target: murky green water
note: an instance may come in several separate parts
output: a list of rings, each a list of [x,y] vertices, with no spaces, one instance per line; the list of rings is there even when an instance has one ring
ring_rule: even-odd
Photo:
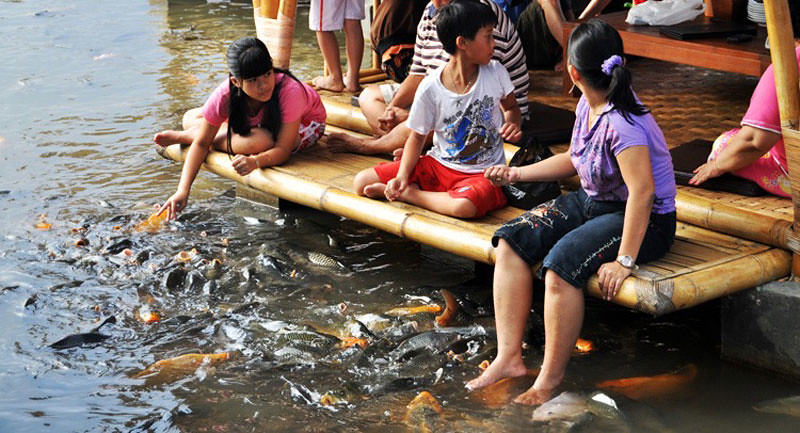
[[[226,74],[222,56],[230,40],[253,33],[252,10],[247,3],[81,1],[0,1],[0,46],[5,57],[0,72],[0,297],[0,354],[0,432],[143,431],[239,432],[254,431],[406,431],[406,404],[425,388],[444,405],[442,431],[532,431],[559,427],[531,423],[531,409],[512,405],[487,406],[487,399],[465,393],[463,383],[477,374],[480,356],[463,364],[424,350],[401,354],[391,347],[416,324],[419,332],[432,328],[432,314],[380,322],[368,314],[441,300],[435,288],[455,284],[462,294],[486,306],[489,288],[461,284],[473,278],[472,264],[337,218],[300,210],[266,211],[231,197],[232,182],[202,173],[194,185],[189,208],[177,223],[156,234],[136,232],[133,227],[174,190],[181,168],[158,157],[149,144],[153,132],[176,126],[184,110],[198,105]],[[635,402],[617,397],[624,421],[596,417],[579,428],[591,431],[797,431],[796,418],[755,412],[751,406],[762,400],[800,393],[797,385],[718,361],[716,336],[718,306],[710,305],[657,320],[590,300],[583,335],[599,347],[593,354],[576,357],[570,366],[570,389],[589,393],[600,380],[668,372],[692,363],[698,367],[698,377],[681,392]],[[155,361],[193,352],[234,354],[233,359],[186,373],[142,379],[132,377]],[[302,10],[291,70],[308,79],[321,69],[320,57]],[[119,321],[100,330],[110,338],[98,344],[58,351],[47,346],[69,334],[88,331],[111,314]],[[365,336],[351,320],[359,317],[376,335],[367,349],[341,347],[336,340],[310,333],[313,327]],[[493,339],[479,335],[446,347],[456,352],[490,350]],[[541,331],[533,324],[526,360],[534,368],[541,358]],[[308,252],[320,252],[342,263],[329,270],[310,262]],[[162,321],[147,325],[136,318],[144,311],[158,312]],[[195,247],[198,256],[182,266],[173,257]],[[483,319],[469,333],[491,332],[491,320]],[[328,406],[319,403],[325,393],[347,401]],[[34,228],[40,216],[53,226],[48,231]],[[206,262],[216,258],[223,262],[219,270]],[[133,256],[114,254],[127,247]],[[89,245],[74,246],[82,237]]]

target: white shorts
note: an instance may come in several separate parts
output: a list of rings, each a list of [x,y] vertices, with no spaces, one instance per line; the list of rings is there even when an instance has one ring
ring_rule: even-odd
[[[334,31],[343,29],[344,25],[344,20],[361,20],[365,18],[365,0],[311,0],[309,15],[309,28],[313,31]]]

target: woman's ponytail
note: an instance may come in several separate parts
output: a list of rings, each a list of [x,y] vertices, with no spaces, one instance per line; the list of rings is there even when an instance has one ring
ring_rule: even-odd
[[[578,71],[590,87],[600,90],[604,90],[608,101],[613,105],[615,110],[619,111],[628,122],[632,122],[631,115],[639,116],[649,112],[635,97],[632,87],[632,76],[630,72],[624,65],[624,56],[622,39],[615,29],[603,21],[597,19],[593,19],[577,26],[571,33],[568,44],[569,61]]]
[[[638,102],[634,95],[632,88],[632,76],[629,70],[624,65],[620,65],[613,68],[611,72],[611,78],[606,95],[608,101],[616,107],[627,121],[631,123],[630,114],[638,116],[649,112],[644,106]]]

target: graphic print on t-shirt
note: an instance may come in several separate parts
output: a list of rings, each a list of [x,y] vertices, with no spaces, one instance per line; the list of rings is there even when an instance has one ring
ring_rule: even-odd
[[[493,148],[498,139],[497,127],[492,123],[492,114],[494,107],[494,99],[485,95],[482,99],[471,102],[464,110],[443,119],[445,124],[443,135],[447,144],[445,151],[450,162],[467,165],[480,165],[494,158]]]

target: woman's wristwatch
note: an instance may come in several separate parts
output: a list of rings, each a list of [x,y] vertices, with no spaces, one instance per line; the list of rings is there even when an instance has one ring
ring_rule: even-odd
[[[638,269],[638,267],[635,263],[633,258],[630,256],[626,255],[622,255],[617,257],[616,261],[622,266],[633,271],[634,270]]]

